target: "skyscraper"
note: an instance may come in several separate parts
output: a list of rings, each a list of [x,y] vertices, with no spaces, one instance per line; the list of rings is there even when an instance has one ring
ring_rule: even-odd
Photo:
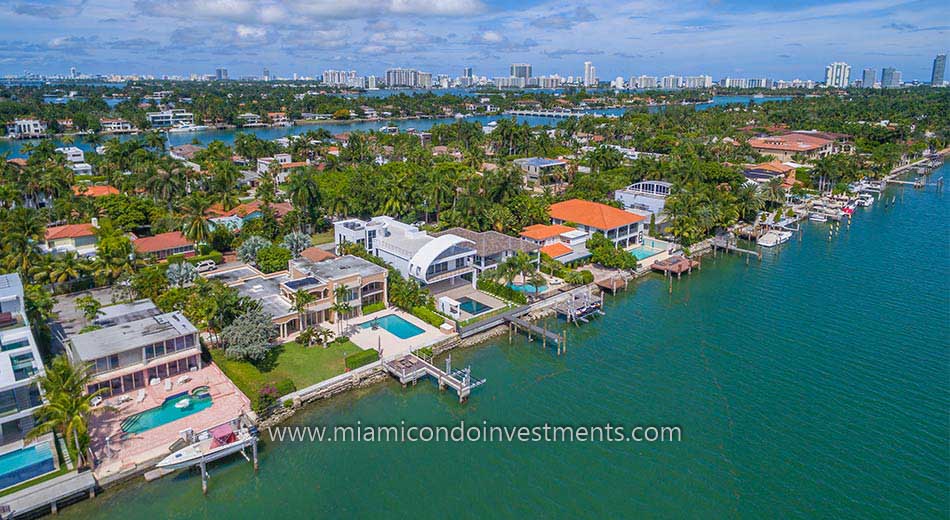
[[[264,68],[263,71],[262,77],[263,81],[270,81],[270,73],[268,68]]]
[[[938,54],[935,58],[933,62],[931,82],[931,86],[941,86],[943,85],[946,66],[947,56],[946,54]]]
[[[583,83],[585,87],[592,87],[597,85],[596,70],[591,61],[585,61],[584,64],[584,79]]]
[[[885,67],[882,71],[881,84],[882,88],[893,88],[900,87],[902,83],[901,72],[891,67]]]
[[[472,67],[466,67],[463,69],[463,73],[462,77],[467,78],[472,78],[473,76],[473,71]]]
[[[847,88],[850,82],[850,67],[847,63],[841,62],[834,62],[827,66],[826,65],[825,78],[825,83],[826,87],[841,88]]]
[[[862,88],[873,88],[875,83],[876,75],[876,69],[870,68],[866,68],[863,70],[862,81]]]
[[[530,64],[524,63],[515,63],[510,66],[510,76],[517,78],[522,78],[526,79],[532,77],[532,68]]]
[[[228,78],[228,72],[226,68],[217,68],[215,72],[215,76],[216,80],[220,81],[227,80]]]

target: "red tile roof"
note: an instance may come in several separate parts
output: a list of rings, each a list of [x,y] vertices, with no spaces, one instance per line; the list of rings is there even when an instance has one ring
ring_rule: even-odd
[[[329,251],[313,246],[302,251],[300,256],[312,262],[320,262],[334,258],[336,258],[336,255]]]
[[[45,237],[46,241],[67,238],[77,238],[95,235],[96,228],[88,223],[83,224],[70,224],[59,226],[50,227],[46,229]]]
[[[110,195],[116,195],[121,194],[117,188],[107,185],[94,185],[92,186],[72,186],[73,193],[78,196],[82,195],[92,197],[100,197]]]
[[[260,210],[263,204],[260,200],[254,200],[253,201],[236,206],[230,210],[224,210],[220,204],[213,205],[209,208],[208,213],[218,216],[237,216],[244,217],[255,212]],[[271,207],[274,211],[276,217],[280,219],[293,209],[293,205],[288,202],[276,202],[271,204]]]
[[[551,205],[548,213],[552,218],[580,224],[600,230],[607,230],[646,220],[644,216],[638,215],[607,205],[579,199],[572,199]]]
[[[137,239],[133,243],[135,250],[140,253],[153,253],[186,246],[194,244],[180,232],[174,231]]]
[[[544,240],[556,237],[563,233],[576,230],[568,226],[560,225],[554,225],[536,224],[524,228],[521,233],[521,236],[529,239],[538,240]]]
[[[769,150],[776,150],[796,152],[806,152],[818,149],[832,143],[834,141],[811,135],[796,133],[789,133],[789,134],[767,137],[759,137],[753,138],[748,141],[750,146],[756,149]]]
[[[570,247],[564,244],[559,242],[555,242],[541,248],[540,252],[547,255],[553,259],[572,253],[573,251]]]

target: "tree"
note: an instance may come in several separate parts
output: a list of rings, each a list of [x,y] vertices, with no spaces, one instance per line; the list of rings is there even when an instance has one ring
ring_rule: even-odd
[[[27,435],[27,439],[34,439],[43,434],[54,431],[63,436],[72,455],[80,466],[84,465],[89,444],[88,425],[89,415],[111,409],[107,407],[93,407],[92,401],[109,389],[103,389],[89,393],[85,392],[91,381],[91,375],[87,366],[73,366],[65,355],[59,355],[47,366],[45,373],[39,380],[40,386],[44,389],[46,402],[36,413],[37,424]]]
[[[335,301],[332,307],[338,327],[338,334],[342,336],[346,317],[351,310],[351,307],[349,303],[349,289],[344,285],[339,285],[334,290]]]
[[[276,336],[276,331],[270,315],[259,308],[253,308],[244,313],[221,331],[221,338],[224,343],[226,356],[232,359],[242,359],[257,362],[263,361],[273,347],[272,343]]]
[[[97,299],[90,295],[86,295],[78,298],[75,301],[76,308],[81,311],[87,323],[93,321],[98,315],[102,305]]]
[[[316,300],[315,295],[302,289],[298,289],[293,296],[293,302],[294,310],[298,313],[300,325],[301,328],[307,328],[307,307]]]
[[[256,264],[257,260],[258,252],[262,249],[271,245],[270,241],[259,236],[253,235],[249,237],[238,247],[237,252],[238,259],[242,262],[250,264]]]
[[[38,245],[45,235],[45,223],[36,210],[23,207],[16,207],[11,210],[7,210],[0,220],[0,230],[3,237],[0,245],[4,254],[3,264],[9,269],[16,270],[24,274],[28,273],[30,268],[39,258]]]
[[[168,281],[172,286],[179,287],[183,287],[195,281],[198,276],[197,268],[190,262],[180,261],[182,262],[173,263],[168,266],[165,273]]]
[[[206,197],[199,193],[195,193],[185,199],[183,206],[184,212],[184,235],[191,240],[197,245],[207,243],[210,237],[210,226],[206,214],[211,204],[210,200]]]
[[[289,261],[294,257],[291,251],[283,247],[275,245],[270,245],[260,249],[257,253],[257,259],[256,264],[261,271],[265,273],[270,273],[287,269]]]
[[[294,259],[300,256],[301,252],[310,247],[312,240],[308,234],[297,231],[285,235],[282,244],[283,247],[291,252]]]
[[[341,120],[345,120],[350,118],[350,111],[346,109],[338,109],[333,114],[333,119]]]

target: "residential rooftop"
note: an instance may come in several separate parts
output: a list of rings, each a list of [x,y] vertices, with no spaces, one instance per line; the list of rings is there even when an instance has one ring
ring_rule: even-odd
[[[448,234],[458,236],[471,241],[475,243],[475,248],[478,255],[484,257],[491,256],[506,251],[515,251],[532,252],[540,249],[536,244],[491,230],[483,232],[478,232],[459,227],[454,227],[439,232],[433,233],[433,236],[440,236]]]
[[[180,311],[170,312],[127,322],[73,336],[69,339],[75,352],[81,361],[88,362],[107,356],[123,352],[197,332],[197,330]]]

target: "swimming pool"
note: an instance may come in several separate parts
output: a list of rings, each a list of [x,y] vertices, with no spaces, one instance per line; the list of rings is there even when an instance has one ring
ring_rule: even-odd
[[[0,455],[0,489],[4,489],[51,472],[57,468],[54,460],[55,454],[47,441],[43,443],[19,449]]]
[[[633,255],[639,260],[645,259],[660,253],[661,250],[650,248],[646,246],[640,246],[629,251]]]
[[[532,294],[545,292],[549,287],[546,285],[535,286],[531,284],[515,284],[513,283],[508,286],[516,291]]]
[[[390,314],[369,321],[360,325],[361,328],[366,329],[372,328],[375,324],[401,339],[407,339],[422,334],[424,330],[395,314]]]
[[[458,300],[460,304],[459,308],[471,315],[477,315],[492,309],[492,307],[483,303],[467,297],[463,297]]]
[[[127,418],[121,424],[122,431],[126,433],[140,433],[194,414],[212,406],[212,399],[210,394],[199,396],[191,396],[186,391],[164,399],[162,405],[149,409]],[[188,400],[187,406],[176,407],[176,404]]]

